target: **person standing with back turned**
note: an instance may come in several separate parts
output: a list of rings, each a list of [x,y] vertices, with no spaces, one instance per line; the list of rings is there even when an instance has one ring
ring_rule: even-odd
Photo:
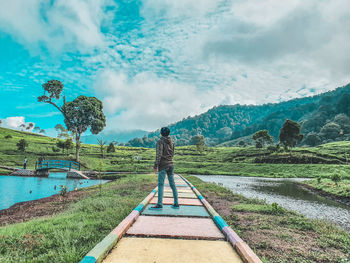
[[[168,127],[163,127],[160,132],[162,137],[157,143],[156,150],[156,159],[154,167],[155,174],[158,172],[158,200],[157,204],[151,207],[151,209],[162,209],[163,205],[162,203],[163,199],[164,185],[165,176],[167,175],[169,183],[173,193],[174,203],[171,207],[175,209],[179,209],[178,199],[178,195],[174,179],[174,166],[173,162],[174,150],[174,145],[170,136],[170,131]]]

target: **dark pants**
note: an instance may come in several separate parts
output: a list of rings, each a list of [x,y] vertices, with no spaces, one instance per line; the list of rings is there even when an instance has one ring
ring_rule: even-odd
[[[165,177],[167,174],[168,178],[169,184],[172,190],[174,199],[174,204],[177,205],[178,205],[178,195],[176,187],[174,180],[174,166],[170,166],[158,172],[158,200],[157,204],[162,206],[164,187],[164,183]]]
[[[23,168],[26,169],[27,164],[25,163],[24,162]]]

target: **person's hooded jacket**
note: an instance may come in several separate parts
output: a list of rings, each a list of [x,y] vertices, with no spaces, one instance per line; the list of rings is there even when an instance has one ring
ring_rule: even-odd
[[[154,166],[155,170],[157,167],[159,171],[163,170],[173,165],[174,147],[174,145],[170,136],[165,136],[167,137],[162,136],[160,140],[157,142],[156,151],[156,160]]]

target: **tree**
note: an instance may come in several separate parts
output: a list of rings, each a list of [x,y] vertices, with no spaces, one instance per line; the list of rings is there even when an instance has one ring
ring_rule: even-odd
[[[56,144],[57,147],[61,149],[62,149],[62,153],[64,154],[65,146],[65,142],[61,140],[59,140]]]
[[[343,94],[341,98],[339,100],[336,106],[339,113],[344,113],[350,116],[350,94]]]
[[[60,111],[64,117],[64,121],[68,131],[74,134],[75,139],[76,143],[76,160],[79,161],[80,139],[82,134],[89,128],[92,134],[98,134],[106,125],[106,120],[105,116],[103,112],[103,106],[101,101],[94,97],[80,96],[70,102],[66,102],[65,96],[63,96],[63,105],[59,106],[55,101],[60,99],[61,93],[63,89],[63,85],[60,81],[56,80],[51,80],[46,83],[42,85],[44,90],[44,95],[38,97],[38,101],[50,104]]]
[[[321,144],[322,141],[320,137],[315,133],[309,133],[306,137],[304,141],[305,144],[313,147],[318,145]]]
[[[107,148],[107,151],[108,153],[115,152],[115,147],[113,142],[111,142]]]
[[[34,129],[34,131],[38,132],[42,129],[38,126],[35,126]]]
[[[190,141],[191,145],[196,145],[197,150],[201,153],[204,149],[205,144],[204,137],[201,135],[196,135],[192,137]]]
[[[320,135],[326,139],[332,139],[332,140],[340,136],[341,128],[341,126],[333,122],[329,122],[321,128]]]
[[[47,103],[52,105],[57,109],[65,116],[64,110],[53,101],[55,98],[56,100],[60,99],[60,96],[63,89],[63,85],[61,81],[55,80],[50,80],[42,85],[42,86],[44,90],[44,95],[38,97],[38,101],[41,102]],[[63,97],[63,104],[65,104],[65,97]]]
[[[2,124],[2,120],[0,118],[0,128]]]
[[[22,131],[23,131],[26,126],[24,125],[26,124],[22,124],[18,127],[20,127]]]
[[[106,143],[104,140],[103,142],[103,138],[98,139],[97,137],[98,144],[100,147],[101,157],[104,158],[104,147]]]
[[[242,139],[241,141],[239,141],[238,145],[242,147],[246,146],[245,145],[245,143]]]
[[[34,123],[30,122],[26,128],[26,130],[29,130],[33,128],[34,127]]]
[[[216,132],[216,135],[222,140],[220,141],[229,140],[227,139],[231,138],[232,134],[232,129],[228,127],[224,127],[220,129]]]
[[[67,129],[75,134],[76,146],[76,160],[79,161],[79,157],[80,141],[81,136],[89,127],[92,134],[98,134],[106,125],[106,120],[105,116],[103,112],[103,105],[101,101],[94,97],[80,96],[71,102],[65,103],[62,109],[65,113],[66,117],[64,121],[67,127]]]
[[[42,129],[38,132],[44,134],[47,132],[43,129]]]
[[[282,129],[281,127],[279,137],[281,144],[282,144],[286,147],[294,147],[299,143],[300,143],[303,138],[303,136],[300,132],[300,124],[294,121],[287,119],[284,123]]]
[[[266,142],[267,143],[271,143],[273,140],[272,136],[271,136],[267,130],[261,130],[257,132],[253,135],[253,140],[255,140],[256,146],[256,148],[263,148]]]
[[[25,150],[28,146],[28,142],[24,139],[22,139],[16,144],[19,151],[25,152]]]
[[[71,138],[67,138],[64,143],[65,144],[65,148],[68,156],[69,149],[70,150],[74,148],[74,144],[72,139]]]
[[[339,114],[334,117],[334,122],[338,124],[344,132],[345,134],[350,133],[350,118],[345,114]]]
[[[68,132],[64,126],[60,124],[57,124],[55,127],[55,129],[58,133],[58,137],[61,138],[66,138],[66,139],[70,137]]]

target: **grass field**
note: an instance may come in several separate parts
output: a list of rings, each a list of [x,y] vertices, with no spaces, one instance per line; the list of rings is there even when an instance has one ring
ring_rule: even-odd
[[[197,151],[195,146],[176,147],[175,154],[175,166],[176,172],[184,174],[203,174],[272,177],[293,178],[297,177],[314,178],[325,178],[323,185],[317,182],[317,187],[325,191],[340,192],[338,188],[342,188],[345,196],[349,193],[350,177],[350,142],[335,142],[316,147],[300,148],[295,148],[290,151],[273,151],[266,148],[260,150],[253,147],[208,147],[202,152]],[[43,155],[47,159],[73,159],[74,155],[72,151],[68,154],[53,152],[52,148],[56,146],[58,139],[48,137],[35,134],[0,128],[0,165],[21,166],[25,155],[29,160],[29,168],[33,168],[39,156]],[[99,146],[83,144],[81,148],[81,162],[84,170],[97,170],[101,168],[104,171],[151,172],[155,156],[155,149],[131,147],[116,147],[116,152],[107,154],[105,146],[105,158],[102,160]],[[19,152],[15,144],[22,138],[26,139],[29,145],[25,153]],[[326,185],[327,180],[336,174],[340,175],[341,181],[338,185]],[[141,160],[134,160],[137,155]]]
[[[155,175],[129,175],[129,176],[105,185],[103,185],[101,196],[98,187],[93,187],[94,190],[86,189],[80,191],[89,191],[89,195],[84,199],[70,205],[66,211],[46,218],[36,219],[27,222],[5,226],[0,228],[0,262],[12,263],[49,262],[60,262],[64,263],[71,262],[77,262],[81,259],[131,212],[150,192],[155,186]]]
[[[262,200],[245,198],[217,185],[209,183],[205,183],[196,177],[190,176],[186,176],[189,179],[214,208],[225,220],[258,255],[264,263],[344,263],[350,263],[350,234],[325,221],[313,220],[308,219],[296,213],[284,209],[276,204],[271,205]]]

